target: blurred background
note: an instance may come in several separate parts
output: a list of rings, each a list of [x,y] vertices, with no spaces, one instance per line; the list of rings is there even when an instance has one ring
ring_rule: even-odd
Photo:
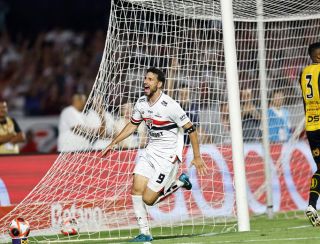
[[[0,0],[0,98],[7,102],[9,116],[15,119],[27,138],[20,144],[20,155],[1,155],[0,160],[0,217],[25,198],[48,171],[59,156],[57,152],[58,125],[61,111],[70,105],[74,93],[90,95],[102,57],[107,31],[111,0],[6,0]],[[167,67],[167,88],[193,118],[193,122],[203,125],[199,131],[202,145],[211,146],[205,158],[213,170],[215,163],[231,162],[229,107],[228,108],[222,32],[220,20],[192,21],[178,18],[178,24],[171,15],[166,26],[162,21],[144,21],[158,18],[157,14],[143,15],[144,8],[134,10],[119,2],[114,9],[118,14],[112,26],[110,39],[115,43],[114,54],[107,62],[109,68],[102,75],[113,77],[112,82],[100,90],[108,94],[109,100],[104,102],[99,89],[95,89],[95,100],[89,102],[93,120],[107,126],[94,131],[79,123],[76,131],[91,136],[83,137],[89,145],[98,144],[99,148],[105,148],[108,142],[95,139],[100,129],[112,128],[106,137],[119,132],[128,121],[132,110],[130,99],[124,101],[123,94],[131,98],[141,93],[141,70],[152,63],[160,63],[160,67]],[[307,198],[308,182],[303,179],[310,174],[312,165],[315,166],[307,144],[298,140],[303,137],[303,105],[297,80],[302,67],[310,62],[306,51],[310,43],[318,40],[320,25],[319,18],[292,20],[288,21],[270,21],[265,25],[266,67],[268,82],[268,107],[269,130],[270,152],[280,178],[274,177],[274,189],[278,192],[275,196],[277,208],[285,211],[303,209],[305,204],[295,203]],[[261,119],[258,37],[254,22],[239,21],[235,25],[242,119],[248,185],[252,192],[252,204],[258,214],[267,197],[265,193],[264,161],[260,145],[262,133],[260,125]],[[72,167],[85,164],[86,168],[92,165],[76,158],[62,157],[57,162],[66,167]],[[220,199],[227,188],[220,184],[221,174],[218,179],[205,185],[211,189],[222,189],[220,194],[205,199]],[[137,140],[145,137],[145,131],[137,132],[126,148],[135,148],[146,143]],[[113,118],[103,106],[92,106],[104,103],[120,110]],[[86,143],[67,134],[67,138],[75,144],[88,148]],[[298,144],[298,149],[288,153],[287,147],[281,147],[288,142]],[[139,25],[134,18],[124,19],[122,14],[142,18]],[[0,134],[4,129],[0,102]],[[217,144],[223,158],[212,150]],[[117,159],[125,162],[133,158],[125,156]],[[80,96],[75,106],[82,111]],[[124,78],[128,85],[116,86]],[[172,38],[173,42],[169,46],[162,45]],[[69,114],[66,118],[75,118],[78,113]],[[280,198],[280,189],[288,188]],[[240,12],[246,16],[247,12],[242,7]],[[225,172],[233,173],[230,165]],[[292,159],[282,156],[293,154]],[[1,206],[9,206],[9,210],[4,210]],[[168,26],[169,34],[163,31]],[[271,12],[279,12],[276,7]],[[77,179],[83,181],[82,175]],[[100,173],[98,177],[106,177]]]
[[[71,95],[77,92],[89,95],[96,76],[103,52],[104,45],[108,22],[108,14],[110,10],[110,2],[103,0],[70,0],[66,1],[60,0],[51,1],[47,0],[0,0],[0,97],[7,102],[9,115],[15,119],[25,134],[27,139],[25,143],[21,144],[21,153],[45,153],[56,152],[57,148],[58,125],[59,115],[62,109],[70,104]]]

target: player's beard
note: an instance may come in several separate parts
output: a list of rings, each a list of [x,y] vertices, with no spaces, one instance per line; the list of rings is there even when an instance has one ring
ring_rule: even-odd
[[[152,87],[154,88],[150,87],[149,86],[150,91],[149,89],[149,93],[148,95],[146,91],[145,94],[149,99],[156,93],[158,89],[157,86]]]

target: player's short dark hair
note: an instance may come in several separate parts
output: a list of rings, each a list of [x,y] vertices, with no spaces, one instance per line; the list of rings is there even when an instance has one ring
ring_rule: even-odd
[[[309,45],[308,52],[309,56],[311,56],[314,50],[318,49],[319,47],[320,49],[320,42],[315,42],[317,43],[313,43]]]
[[[158,81],[161,81],[162,83],[162,87],[164,87],[165,81],[165,76],[164,72],[159,69],[154,67],[151,67],[147,69],[147,73],[150,72],[156,74],[157,76]]]

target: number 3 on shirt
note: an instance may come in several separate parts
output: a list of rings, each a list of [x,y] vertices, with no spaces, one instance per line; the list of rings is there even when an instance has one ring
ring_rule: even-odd
[[[310,74],[306,75],[306,80],[308,81],[307,83],[307,87],[306,92],[307,90],[306,98],[311,99],[313,98],[313,88],[311,83],[312,77],[312,76],[313,75]]]
[[[160,184],[162,183],[165,177],[165,175],[161,173],[160,173],[158,178],[156,182]]]

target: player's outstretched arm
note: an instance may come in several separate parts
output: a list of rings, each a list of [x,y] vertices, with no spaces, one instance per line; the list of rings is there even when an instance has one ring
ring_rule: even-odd
[[[25,139],[25,134],[23,132],[19,132],[17,133],[11,138],[10,142],[14,144],[19,143],[25,142],[26,138]]]
[[[16,134],[17,133],[10,133],[6,135],[0,135],[0,145],[11,141],[12,139]]]
[[[115,145],[128,137],[137,129],[139,125],[132,124],[130,121],[124,128],[112,141],[107,147],[106,149],[102,151],[101,156],[103,156],[107,154]]]
[[[194,158],[191,163],[191,164],[195,166],[197,170],[200,175],[204,175],[207,174],[207,167],[202,158],[200,152],[199,142],[198,138],[198,134],[195,127],[194,126],[191,122],[188,122],[187,124],[182,127],[188,132],[190,140],[192,146]]]

